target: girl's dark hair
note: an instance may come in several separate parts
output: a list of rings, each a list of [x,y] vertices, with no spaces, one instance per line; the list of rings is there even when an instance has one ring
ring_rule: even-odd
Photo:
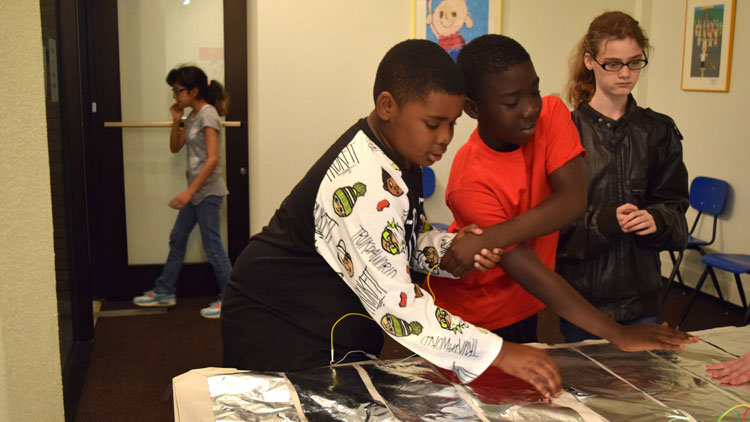
[[[577,45],[570,59],[570,74],[566,89],[566,98],[571,106],[576,107],[582,102],[590,101],[595,91],[596,85],[594,74],[592,70],[587,69],[584,63],[584,57],[586,53],[596,59],[603,41],[631,38],[643,49],[644,53],[650,55],[651,46],[647,37],[637,21],[628,14],[618,11],[604,12],[592,21],[587,32]]]
[[[216,108],[219,115],[226,116],[225,97],[223,86],[216,80],[211,80],[209,84],[206,74],[200,68],[193,66],[181,66],[171,70],[166,77],[166,82],[171,86],[178,84],[190,90],[194,88],[198,88],[198,97],[204,100]]]

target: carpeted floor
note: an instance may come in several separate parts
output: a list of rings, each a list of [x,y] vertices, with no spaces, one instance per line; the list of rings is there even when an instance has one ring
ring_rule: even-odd
[[[166,313],[134,316],[100,317],[96,322],[94,347],[81,394],[75,420],[80,422],[157,421],[174,421],[171,384],[172,378],[195,368],[221,366],[221,345],[219,320],[203,319],[198,311],[216,298],[202,298],[178,298],[178,303]],[[129,302],[103,303],[102,311],[137,308]]]
[[[179,298],[177,306],[162,314],[99,318],[95,330],[95,344],[77,410],[76,422],[163,421],[174,421],[171,385],[172,378],[192,369],[213,366],[221,366],[221,345],[219,321],[202,319],[197,312],[214,298]],[[720,304],[713,298],[699,297],[682,328],[689,331],[741,323],[742,315],[739,307]],[[686,306],[688,296],[682,288],[672,288],[665,304],[663,317],[673,327]],[[551,344],[562,342],[557,326],[556,316],[546,310],[539,317],[539,340]],[[380,358],[387,359],[408,356],[409,352],[386,336],[386,343]],[[102,311],[136,308],[128,302],[104,303]]]

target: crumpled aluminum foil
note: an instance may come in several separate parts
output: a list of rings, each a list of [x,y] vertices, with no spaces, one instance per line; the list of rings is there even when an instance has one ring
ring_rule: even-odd
[[[629,421],[713,421],[732,406],[750,401],[750,386],[723,387],[706,376],[705,364],[731,359],[734,353],[750,350],[750,328],[706,331],[705,341],[688,345],[680,352],[623,352],[605,342],[550,348],[546,350],[561,369],[566,399],[547,400],[523,381],[491,368],[470,384],[461,385],[452,372],[436,368],[421,358],[398,361],[363,362],[285,374],[244,372],[207,377],[215,421],[220,422],[251,421],[470,421]]]

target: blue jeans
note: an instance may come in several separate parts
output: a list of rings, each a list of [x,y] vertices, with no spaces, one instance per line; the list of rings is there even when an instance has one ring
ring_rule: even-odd
[[[559,328],[567,343],[577,342],[590,339],[599,339],[599,337],[586,331],[561,317],[559,320]],[[663,319],[659,316],[649,316],[626,321],[618,321],[619,324],[628,326],[646,323],[655,323],[660,324]]]
[[[229,278],[232,269],[230,261],[221,241],[219,211],[224,197],[211,195],[206,197],[196,206],[190,201],[179,212],[169,238],[169,254],[161,275],[155,282],[154,292],[161,294],[175,294],[177,281],[183,263],[189,236],[195,225],[199,225],[204,251],[213,268],[219,291],[219,298],[222,297],[224,288]]]

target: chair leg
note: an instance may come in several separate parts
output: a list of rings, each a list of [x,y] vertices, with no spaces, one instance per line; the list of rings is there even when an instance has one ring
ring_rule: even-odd
[[[684,249],[683,251],[679,251],[678,256],[678,258],[679,262],[674,262],[676,261],[674,257],[672,257],[673,263],[675,266],[673,267],[673,271],[676,275],[676,277],[680,285],[684,287],[685,285],[683,279],[679,270],[679,266],[684,256]],[[670,251],[670,255],[674,252]]]
[[[678,256],[679,257],[675,258],[673,251],[669,251],[669,253],[673,263],[673,269],[669,277],[661,297],[661,303],[663,303],[667,296],[668,292],[671,287],[673,282],[676,274],[679,278],[680,284],[684,285],[681,278],[679,271],[679,267],[683,258],[683,251],[678,251]]]
[[[706,268],[702,274],[691,295],[689,302],[682,315],[676,327],[680,327],[683,323],[699,292],[708,275],[711,268],[710,266],[706,266]]]
[[[743,307],[743,309],[747,309],[747,304],[745,296],[743,287],[742,286],[742,282],[740,278],[740,275],[735,273],[734,275],[736,283]]]
[[[711,278],[712,282],[717,293],[718,297],[721,302],[725,301],[724,300],[723,296],[714,271],[712,267],[709,267],[709,271]]]

